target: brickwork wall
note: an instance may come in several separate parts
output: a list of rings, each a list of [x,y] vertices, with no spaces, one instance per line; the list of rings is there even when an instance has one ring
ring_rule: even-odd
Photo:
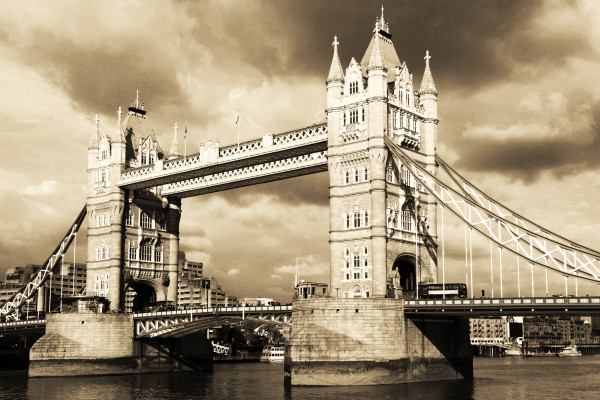
[[[30,352],[30,361],[40,360],[100,359],[130,357],[134,355],[133,340],[134,329],[132,316],[124,314],[86,314],[75,313],[71,314],[49,314],[46,329],[46,334],[33,345]]]

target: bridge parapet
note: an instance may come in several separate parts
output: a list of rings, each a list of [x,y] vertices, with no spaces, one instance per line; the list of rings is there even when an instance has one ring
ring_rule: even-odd
[[[214,307],[209,308],[171,311],[163,311],[134,314],[135,328],[135,335],[136,339],[174,336],[184,334],[188,334],[193,331],[203,330],[215,326],[238,320],[248,319],[266,323],[281,325],[291,325],[292,306],[284,306]]]

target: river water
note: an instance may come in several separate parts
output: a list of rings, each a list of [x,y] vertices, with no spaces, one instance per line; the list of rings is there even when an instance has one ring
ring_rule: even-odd
[[[283,382],[283,365],[263,363],[229,364],[216,364],[212,373],[189,372],[136,375],[66,378],[28,378],[24,372],[0,372],[0,400],[37,399],[85,400],[174,399],[383,399],[510,399],[600,399],[600,355],[569,358],[524,358],[516,357],[494,358],[474,358],[475,379],[471,381],[416,383],[401,385],[339,387],[299,387],[285,388]]]

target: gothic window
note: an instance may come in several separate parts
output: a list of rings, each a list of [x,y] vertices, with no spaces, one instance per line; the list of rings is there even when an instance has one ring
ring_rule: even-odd
[[[363,181],[368,181],[369,177],[368,176],[368,168],[366,167],[364,167],[363,172]]]
[[[406,231],[412,231],[412,220],[410,211],[402,211],[401,218],[402,229]]]
[[[394,176],[392,168],[388,168],[386,172],[386,178],[387,182],[392,183],[394,183]]]
[[[350,274],[348,273],[345,274],[345,279],[348,280],[350,279]]]
[[[140,224],[142,228],[151,229],[153,228],[153,224],[152,217],[146,212],[142,212],[141,215],[141,219]]]
[[[149,158],[149,162],[150,164],[154,164],[155,162],[155,158],[154,154],[150,154]]]
[[[163,252],[162,248],[156,248],[155,251],[155,262],[160,263],[162,263],[162,258]]]
[[[401,167],[401,175],[402,185],[406,185],[407,186],[412,187],[414,186],[412,176],[410,172],[406,167],[402,166]]]
[[[134,218],[133,214],[130,209],[129,211],[126,220],[126,225],[129,226],[134,226]]]
[[[354,228],[356,228],[360,227],[360,215],[357,211],[355,214],[354,212],[354,218],[353,220],[354,224]]]
[[[369,277],[368,272],[366,269],[364,272],[364,279],[368,279]],[[368,295],[367,296],[368,298]]]
[[[129,252],[129,260],[137,260],[137,248],[133,247],[130,247]]]
[[[350,82],[349,89],[350,89],[349,91],[350,93],[348,94],[353,94],[358,92],[358,82],[356,81],[352,82]]]
[[[347,112],[343,111],[342,112],[343,125],[346,125],[346,113]]]
[[[359,182],[359,178],[360,172],[359,174],[359,169],[354,169],[354,183],[358,183]]]
[[[369,227],[369,218],[368,211],[364,211],[364,217],[363,215],[364,222],[363,226],[367,227],[368,225]]]
[[[366,256],[364,257],[368,256],[368,246],[363,246],[363,256]]]
[[[356,109],[354,109],[350,111],[350,124],[354,124],[358,123],[358,110]]]
[[[362,122],[365,122],[366,120],[366,111],[364,107],[362,109]]]
[[[346,229],[349,229],[351,226],[351,214],[345,214],[345,225]]]
[[[350,172],[349,170],[345,170],[344,173],[344,182],[345,184],[349,184],[350,182]]]
[[[353,274],[353,279],[360,279],[360,272],[356,271]]]
[[[349,257],[350,251],[350,249],[348,248],[344,248],[344,257]]]
[[[360,266],[360,256],[357,252],[356,254],[355,252],[353,260],[354,262],[353,264],[355,268],[359,268]]]
[[[143,151],[142,150],[141,159],[141,163],[142,165],[146,165],[147,163],[147,153]]]
[[[350,262],[351,261],[347,260],[345,262],[345,268],[350,268]]]
[[[145,245],[140,247],[140,260],[143,261],[152,261],[152,250],[153,250],[151,245]]]

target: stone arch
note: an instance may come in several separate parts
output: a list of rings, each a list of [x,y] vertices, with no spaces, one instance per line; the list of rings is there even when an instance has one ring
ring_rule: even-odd
[[[351,289],[349,293],[349,298],[361,298],[365,295],[364,294],[362,287],[359,284],[355,284]]]
[[[399,276],[399,289],[401,289],[403,297],[414,297],[417,283],[417,272],[416,267],[419,263],[414,254],[403,253],[397,257],[392,265],[392,275],[394,275],[396,270]]]
[[[136,280],[130,281],[125,289],[125,293],[128,293],[128,289],[131,289],[130,294],[133,290],[132,312],[141,312],[146,304],[162,301],[166,300],[164,291],[161,283],[155,280],[143,279]]]

